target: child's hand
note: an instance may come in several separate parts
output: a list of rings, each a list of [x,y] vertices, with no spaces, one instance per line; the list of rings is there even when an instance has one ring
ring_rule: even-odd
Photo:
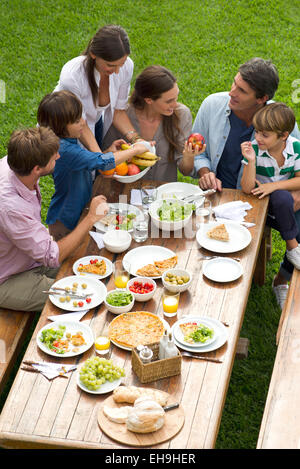
[[[121,145],[123,144],[127,144],[127,142],[123,139],[118,139],[114,141],[109,148],[105,150],[105,154],[107,152],[115,152],[121,150]]]
[[[241,144],[241,148],[242,154],[248,161],[255,161],[256,156],[253,148],[251,142],[244,142]]]
[[[255,180],[256,183],[258,187],[255,187],[251,192],[253,195],[258,196],[259,199],[261,199],[266,196],[270,194],[275,190],[276,190],[275,184],[271,182],[272,183],[261,183],[257,180]]]

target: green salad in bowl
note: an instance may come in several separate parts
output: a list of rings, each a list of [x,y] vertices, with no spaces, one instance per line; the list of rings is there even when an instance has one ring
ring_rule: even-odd
[[[163,200],[162,204],[157,211],[158,217],[159,215],[160,220],[165,221],[179,221],[183,220],[190,215],[195,208],[195,204],[181,204],[178,200],[174,200],[169,201]]]

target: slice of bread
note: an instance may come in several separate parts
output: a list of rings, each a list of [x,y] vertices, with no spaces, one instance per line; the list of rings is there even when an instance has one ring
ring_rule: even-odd
[[[220,225],[217,225],[217,226],[211,229],[207,232],[207,236],[212,239],[220,241],[227,242],[229,241],[229,235],[224,223]]]

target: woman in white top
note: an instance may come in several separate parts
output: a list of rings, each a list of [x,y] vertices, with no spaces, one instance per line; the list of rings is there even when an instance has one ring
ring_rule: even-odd
[[[126,107],[130,90],[130,84],[133,72],[133,61],[129,58],[130,50],[129,38],[124,29],[116,25],[108,25],[101,28],[90,41],[82,55],[72,59],[63,66],[58,84],[54,91],[67,90],[72,92],[81,100],[83,107],[83,116],[86,121],[86,125],[81,138],[81,143],[91,151],[100,151],[103,137],[112,123],[128,140],[133,141],[137,134],[126,113]]]

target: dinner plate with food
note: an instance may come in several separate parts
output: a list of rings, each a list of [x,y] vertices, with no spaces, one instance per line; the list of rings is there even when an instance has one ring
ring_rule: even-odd
[[[164,247],[153,245],[144,246],[133,249],[126,253],[123,259],[124,268],[129,271],[130,274],[134,276],[140,276],[155,279],[161,278],[162,274],[167,270],[174,268],[177,264],[178,259],[174,251]]]
[[[81,276],[88,277],[100,280],[107,277],[111,274],[113,270],[113,266],[112,262],[108,259],[104,257],[98,256],[86,256],[77,260],[73,265],[73,271],[75,275]]]
[[[43,327],[37,334],[37,345],[42,351],[49,355],[57,357],[72,357],[83,353],[89,349],[94,343],[94,338],[92,330],[87,324],[76,321],[56,321]]]
[[[85,277],[82,278],[77,275],[62,278],[54,283],[48,292],[50,301],[56,306],[67,311],[83,311],[94,308],[103,302],[107,293],[107,289],[103,282],[96,279]]]
[[[231,253],[239,251],[245,248],[250,244],[252,239],[251,234],[247,228],[236,222],[229,221],[223,223],[215,222],[203,223],[196,234],[196,238],[199,245],[204,248],[213,252],[222,253]]]
[[[110,359],[108,359],[94,355],[87,359],[80,368],[77,374],[77,385],[84,391],[93,394],[105,394],[114,390],[120,385],[125,374],[125,369],[117,365]]]
[[[227,331],[224,325],[217,319],[209,317],[186,316],[175,323],[171,328],[175,344],[184,350],[192,352],[209,352],[217,349],[224,345],[227,340]]]
[[[109,203],[109,211],[101,220],[97,221],[94,225],[97,231],[104,232],[108,231],[113,229],[124,230],[131,232],[133,231],[133,221],[137,216],[142,214],[141,210],[135,206],[124,203]]]
[[[132,311],[130,312],[121,314],[112,320],[108,327],[108,336],[113,344],[125,350],[130,350],[139,345],[145,345],[157,342],[159,342],[163,334],[165,329],[169,330],[169,326],[166,321],[155,314],[145,311]]]

